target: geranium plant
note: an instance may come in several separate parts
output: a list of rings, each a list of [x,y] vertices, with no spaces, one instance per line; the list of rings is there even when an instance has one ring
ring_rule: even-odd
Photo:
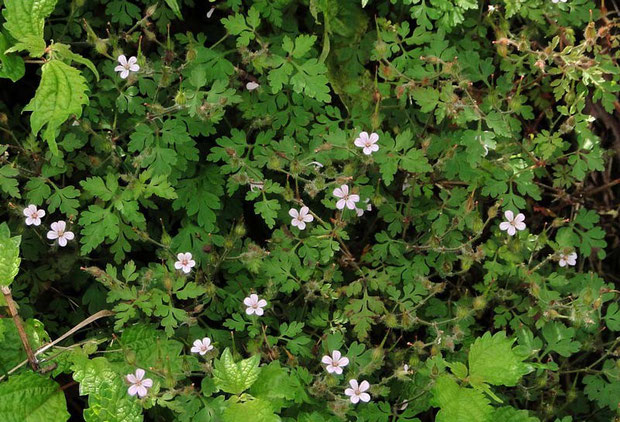
[[[620,299],[618,215],[620,136],[618,5],[610,0],[500,0],[491,3],[466,0],[0,0],[0,416],[0,421],[59,422],[77,420],[109,422],[166,421],[571,422],[620,420]]]

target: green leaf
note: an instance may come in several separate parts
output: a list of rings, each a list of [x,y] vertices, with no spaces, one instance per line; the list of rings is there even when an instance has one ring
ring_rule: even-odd
[[[526,365],[521,361],[524,359],[518,356],[512,346],[514,339],[508,339],[505,332],[501,331],[492,336],[489,332],[485,333],[482,337],[477,338],[472,345],[469,352],[469,363],[470,377],[478,382],[485,382],[494,385],[501,385],[512,386],[516,385],[523,375],[529,373]]]
[[[7,78],[15,82],[23,77],[25,73],[25,65],[23,60],[20,56],[13,54],[5,54],[5,52],[9,47],[9,42],[4,34],[0,33],[0,78]]]
[[[15,168],[9,165],[5,165],[0,168],[0,190],[4,192],[13,197],[21,198],[21,196],[18,187],[18,182],[16,178],[19,174],[19,171]]]
[[[177,0],[165,0],[166,3],[179,19],[182,19],[182,16],[179,5]]]
[[[5,373],[27,358],[17,329],[14,322],[11,318],[0,318],[0,372]],[[27,319],[24,323],[24,328],[28,338],[29,343],[34,350],[39,347],[50,338],[45,331],[42,323],[35,319]]]
[[[24,109],[24,111],[33,111],[30,119],[33,133],[37,134],[47,124],[43,137],[48,143],[51,150],[54,154],[58,153],[56,141],[56,130],[68,119],[73,116],[77,118],[81,116],[83,105],[87,104],[89,100],[86,94],[87,88],[86,81],[78,70],[58,60],[51,60],[42,66],[42,76],[40,84],[36,91],[35,96]]]
[[[256,355],[238,362],[235,362],[229,349],[226,348],[219,359],[215,361],[214,366],[213,375],[216,386],[225,392],[233,394],[239,394],[251,387],[258,378],[260,371],[259,365],[260,361],[260,356]]]
[[[51,46],[51,50],[55,52],[57,57],[70,62],[73,61],[85,65],[95,76],[98,82],[100,78],[99,73],[92,61],[78,54],[71,51],[69,46],[65,44],[59,43],[55,43]]]
[[[413,98],[420,107],[420,110],[425,113],[431,112],[437,105],[439,98],[439,93],[436,89],[430,88],[417,88],[413,90],[412,95]]]
[[[617,302],[612,302],[609,306],[606,313],[605,320],[608,328],[613,331],[620,331],[620,307]]]
[[[510,422],[541,422],[537,417],[529,416],[528,410],[518,410],[513,407],[509,406],[502,406],[504,407],[497,408],[493,414],[492,419],[493,421]]]
[[[275,219],[277,216],[277,212],[281,207],[279,203],[276,199],[265,199],[262,201],[255,203],[254,208],[256,212],[261,215],[270,229],[274,227],[275,223]]]
[[[282,419],[274,414],[269,401],[258,399],[253,399],[245,402],[231,402],[222,415],[222,422],[237,422],[250,419],[255,421],[266,422],[278,422]]]
[[[17,42],[13,47],[8,50],[10,52],[15,51],[28,50],[31,56],[35,57],[39,57],[43,55],[46,47],[45,41],[43,37],[45,20],[52,12],[56,6],[57,0],[5,0],[4,3],[5,8],[3,14],[6,21],[4,27]]]
[[[567,357],[578,351],[581,347],[581,343],[577,341],[572,340],[575,334],[575,329],[571,327],[567,327],[563,324],[559,322],[549,322],[544,327],[542,331],[543,336],[547,342],[547,347],[545,350],[545,354],[551,352],[555,352],[562,356]]]
[[[0,286],[9,286],[13,281],[19,270],[21,260],[19,256],[19,248],[21,241],[21,236],[10,237],[10,231],[6,223],[2,223],[0,226]]]
[[[482,392],[469,388],[459,386],[450,376],[445,375],[438,378],[432,391],[433,397],[432,404],[440,408],[435,420],[437,422],[490,422],[493,409],[490,405],[488,400]]]
[[[26,372],[19,375],[10,377],[7,382],[0,383],[0,419],[4,422],[63,422],[68,420],[70,416],[67,410],[65,395],[56,382],[46,377],[30,372]]]

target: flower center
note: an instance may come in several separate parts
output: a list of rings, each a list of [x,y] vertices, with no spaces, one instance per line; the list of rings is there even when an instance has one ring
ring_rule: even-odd
[[[372,143],[368,140],[367,142],[366,140],[365,146],[367,147],[371,147],[372,145]]]
[[[186,259],[182,260],[182,264],[183,266],[187,266],[188,265],[188,261],[189,260]]]
[[[142,385],[142,380],[137,380],[135,384],[135,386],[139,386],[138,387]]]

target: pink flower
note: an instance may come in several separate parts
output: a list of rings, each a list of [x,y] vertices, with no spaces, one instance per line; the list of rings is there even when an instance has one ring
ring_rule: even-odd
[[[126,375],[126,380],[131,384],[128,390],[128,394],[132,396],[138,395],[138,397],[142,398],[146,396],[148,391],[147,389],[152,387],[153,383],[152,379],[148,378],[144,378],[145,374],[145,370],[139,368],[135,370],[135,374],[130,374]]]
[[[345,208],[345,205],[349,209],[354,210],[356,207],[356,202],[359,202],[360,198],[359,195],[353,194],[349,194],[349,189],[348,185],[340,185],[342,186],[333,190],[333,195],[339,198],[336,205],[337,209],[341,209],[341,210]]]
[[[350,400],[353,404],[357,404],[360,400],[363,402],[369,402],[371,398],[369,394],[365,392],[370,388],[370,384],[364,380],[358,385],[357,380],[353,379],[349,381],[350,388],[345,389],[345,395],[349,396]]]
[[[520,213],[515,216],[512,211],[509,210],[504,213],[504,215],[507,221],[502,222],[499,227],[501,231],[507,231],[508,235],[512,236],[515,235],[516,231],[520,231],[525,230],[526,226],[524,222],[525,218],[524,214]]]
[[[342,374],[343,370],[342,368],[349,364],[349,359],[342,356],[340,351],[336,350],[332,352],[332,356],[326,355],[322,357],[322,363],[326,365],[326,369],[328,373],[334,373],[338,375]]]
[[[119,72],[121,79],[125,79],[129,76],[130,72],[137,72],[140,70],[140,66],[137,63],[137,59],[135,56],[131,56],[128,60],[125,55],[120,55],[117,60],[119,64],[115,67],[114,71]]]
[[[63,247],[67,245],[67,241],[74,239],[74,233],[66,230],[66,225],[65,221],[58,221],[51,224],[51,230],[47,234],[47,238],[51,240],[57,239],[60,246]]]
[[[192,258],[192,254],[188,252],[186,253],[181,253],[177,254],[177,260],[174,265],[177,270],[182,270],[186,274],[190,273],[192,268],[194,267],[196,263]]]
[[[255,294],[251,294],[250,296],[245,298],[243,302],[247,307],[246,310],[246,314],[250,315],[255,314],[258,316],[262,316],[264,312],[262,308],[267,305],[267,301],[263,299],[259,299],[259,297]]]
[[[32,225],[39,226],[41,223],[41,218],[47,214],[43,209],[39,210],[37,208],[34,204],[31,204],[23,210],[23,213],[26,217],[25,223],[29,226]]]
[[[575,266],[576,265],[577,253],[573,252],[567,255],[565,254],[560,254],[559,261],[559,263],[560,267],[564,267],[567,265],[571,266]]]
[[[202,356],[206,354],[208,352],[214,348],[211,344],[211,339],[207,337],[206,337],[201,340],[200,339],[196,339],[193,343],[193,347],[191,348],[191,352],[194,353],[198,353]]]
[[[374,152],[378,151],[379,147],[377,143],[379,139],[379,135],[375,133],[369,134],[364,131],[359,134],[359,137],[355,139],[354,144],[358,147],[363,148],[363,153],[366,155],[370,155]]]
[[[314,218],[309,212],[309,207],[304,206],[298,211],[292,207],[289,211],[289,214],[292,218],[291,225],[298,228],[300,230],[304,230],[307,222],[313,222]]]

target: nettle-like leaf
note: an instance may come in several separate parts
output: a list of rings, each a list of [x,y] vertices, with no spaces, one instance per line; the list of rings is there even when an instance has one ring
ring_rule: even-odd
[[[0,225],[0,286],[7,286],[11,284],[19,271],[21,259],[19,256],[19,249],[21,241],[21,236],[17,236],[11,237],[9,227],[5,222]]]
[[[7,78],[15,82],[23,77],[25,73],[25,65],[22,58],[15,54],[5,53],[5,52],[9,47],[9,42],[6,36],[0,32],[0,78]]]
[[[521,377],[529,372],[528,368],[523,362],[523,357],[518,356],[512,346],[515,340],[507,338],[505,332],[501,331],[492,336],[489,332],[485,333],[482,337],[477,338],[470,348],[468,360],[470,376],[473,382],[474,379],[494,385],[515,386]]]
[[[70,416],[67,408],[65,396],[57,383],[47,377],[30,372],[27,372],[10,377],[8,381],[0,383],[0,420],[8,422],[63,422],[68,420]]]
[[[450,376],[444,375],[437,379],[432,391],[433,395],[432,404],[440,408],[435,420],[438,422],[491,422],[491,417],[493,410],[489,403],[489,401],[483,393],[474,389],[460,386]]]
[[[235,362],[229,349],[227,347],[223,352],[220,358],[215,361],[214,365],[213,376],[217,387],[222,391],[233,394],[240,394],[252,386],[252,385],[258,378],[260,371],[259,365],[260,361],[260,356],[256,355],[238,362]]]
[[[9,52],[27,50],[34,57],[39,57],[43,55],[45,51],[46,45],[43,35],[45,20],[53,11],[58,0],[5,0],[3,15],[6,21],[4,26],[11,36],[17,40],[16,44],[8,50]]]
[[[42,65],[42,76],[40,84],[36,91],[35,96],[24,109],[24,111],[33,111],[30,119],[33,133],[38,134],[41,129],[46,126],[43,137],[48,143],[50,148],[54,154],[58,153],[56,141],[56,132],[63,123],[71,117],[81,117],[82,107],[89,102],[86,92],[88,88],[85,79],[78,70],[59,60],[52,60]]]

